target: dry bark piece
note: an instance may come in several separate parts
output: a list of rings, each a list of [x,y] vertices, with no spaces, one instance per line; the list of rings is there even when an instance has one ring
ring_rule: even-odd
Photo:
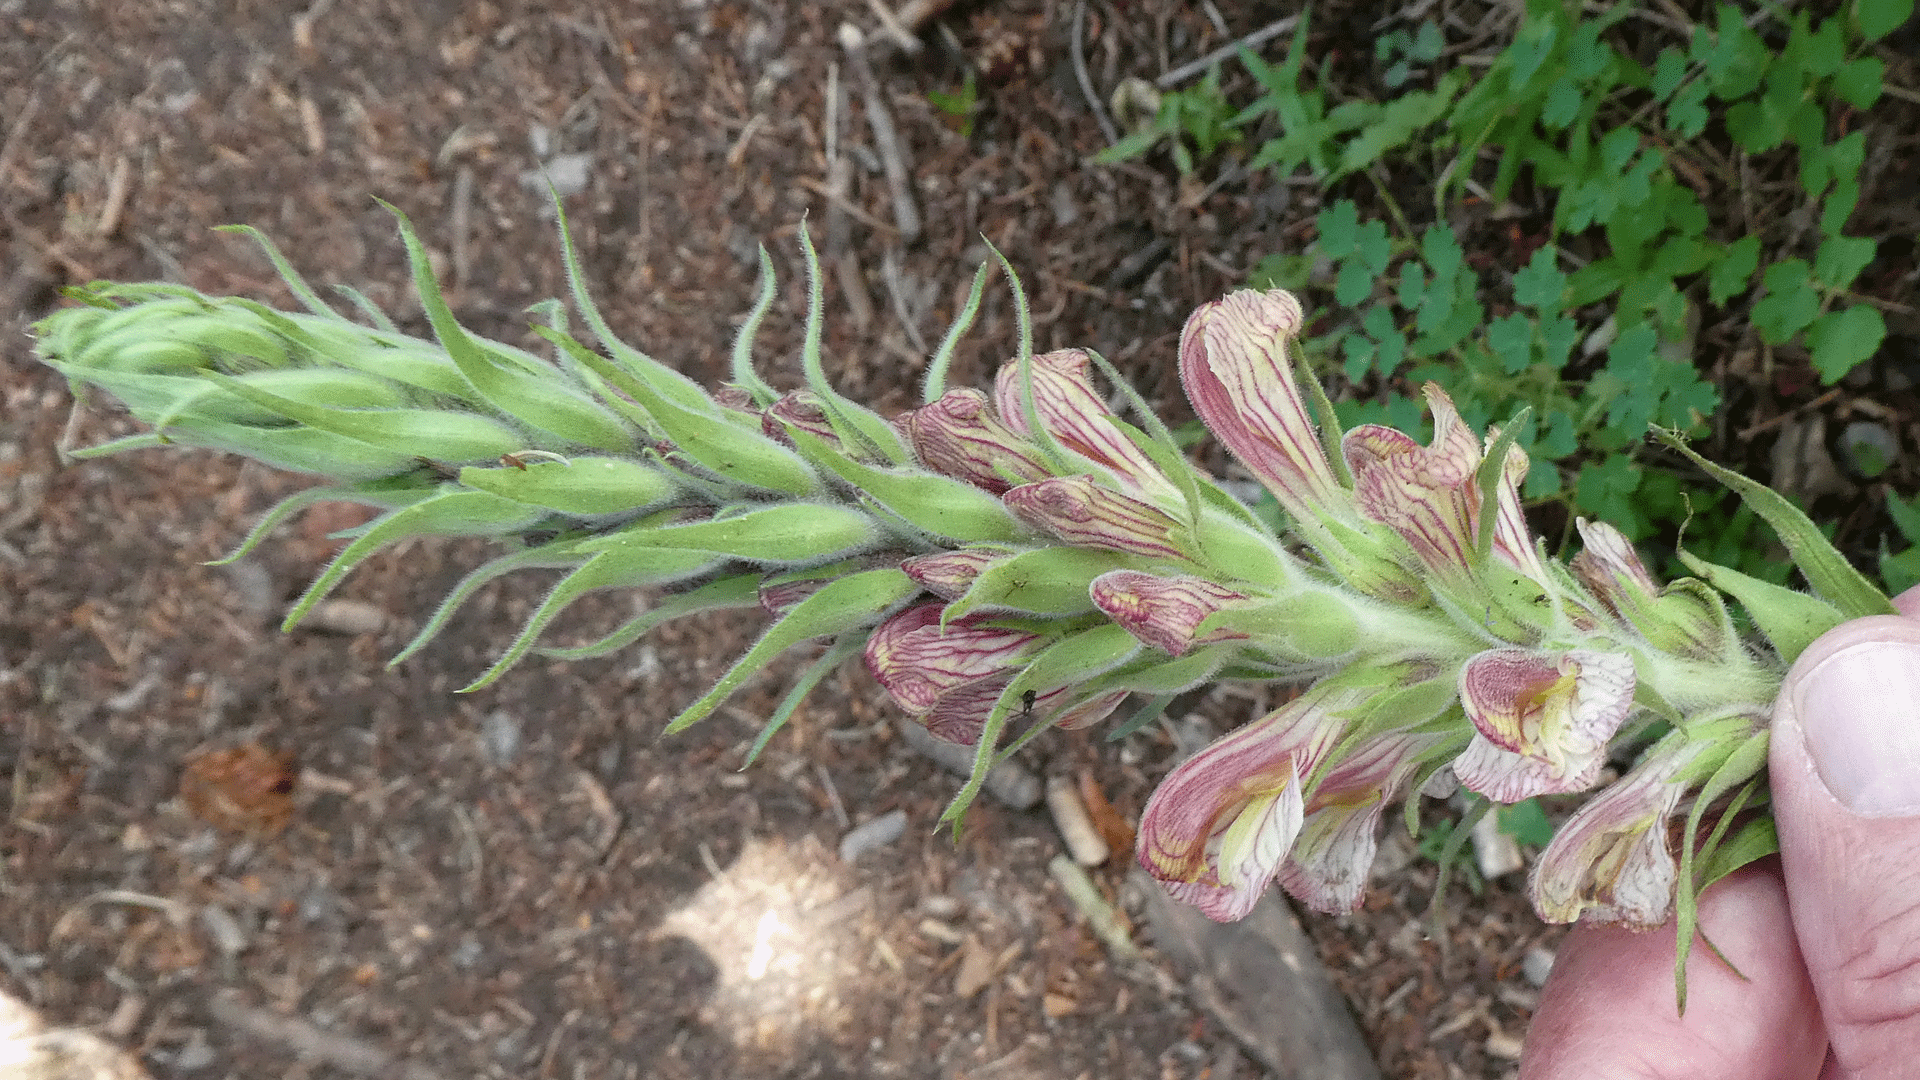
[[[293,795],[298,775],[294,755],[288,751],[272,751],[253,743],[202,753],[189,761],[182,774],[179,793],[190,813],[221,830],[270,837],[280,834],[290,821],[294,810]]]
[[[1312,1076],[1330,1080],[1381,1080],[1381,1074],[1347,1005],[1288,906],[1272,891],[1262,897],[1249,917],[1237,923],[1215,923],[1193,907],[1175,902],[1143,870],[1135,869],[1131,877],[1148,898],[1148,918],[1156,944],[1189,971],[1197,1000],[1257,1058],[1280,1076]]]

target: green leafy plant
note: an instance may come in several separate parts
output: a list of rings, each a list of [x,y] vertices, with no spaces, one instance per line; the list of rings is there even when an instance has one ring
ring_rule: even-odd
[[[1874,240],[1847,234],[1867,145],[1862,131],[1835,136],[1837,111],[1870,108],[1882,94],[1883,65],[1870,46],[1912,15],[1912,0],[1865,0],[1827,19],[1723,2],[1705,24],[1659,32],[1625,3],[1594,12],[1557,0],[1529,0],[1511,39],[1475,77],[1456,66],[1427,90],[1403,89],[1445,66],[1446,37],[1432,22],[1384,34],[1374,52],[1387,98],[1337,100],[1307,64],[1305,18],[1281,64],[1241,56],[1259,92],[1234,123],[1272,133],[1249,162],[1287,174],[1305,168],[1333,188],[1342,177],[1367,169],[1382,216],[1369,219],[1354,196],[1330,199],[1317,217],[1318,239],[1304,251],[1271,254],[1252,270],[1252,282],[1329,295],[1343,314],[1303,343],[1308,355],[1340,371],[1357,391],[1339,404],[1343,421],[1379,421],[1414,430],[1421,412],[1413,388],[1430,379],[1445,385],[1467,417],[1484,424],[1529,411],[1518,439],[1534,458],[1524,493],[1612,521],[1639,540],[1688,524],[1690,541],[1728,555],[1748,526],[1735,507],[1643,448],[1647,425],[1701,432],[1720,406],[1720,393],[1697,366],[1695,334],[1707,308],[1745,313],[1762,348],[1798,344],[1822,382],[1834,383],[1873,355],[1887,332],[1879,310],[1850,291],[1877,254]],[[1756,228],[1711,213],[1698,192],[1741,186],[1729,156],[1703,149],[1719,139],[1729,154],[1763,157],[1796,178],[1808,235]],[[1505,204],[1524,183],[1552,215],[1521,236],[1527,261],[1489,273],[1470,266],[1454,225],[1467,198],[1485,207]],[[1415,145],[1430,149],[1442,166],[1423,177],[1432,194],[1431,211],[1398,205],[1377,169],[1421,181]],[[1783,566],[1754,544],[1732,557],[1747,573],[1777,579]]]
[[[1096,156],[1096,162],[1111,163],[1141,156],[1161,144],[1166,143],[1173,161],[1182,174],[1193,173],[1197,161],[1211,157],[1225,146],[1239,142],[1242,136],[1234,124],[1233,110],[1221,89],[1219,69],[1214,67],[1194,88],[1157,93],[1158,105],[1151,119]],[[1143,96],[1156,93],[1145,87],[1139,93]]]
[[[974,72],[970,68],[965,72],[961,86],[952,91],[931,90],[927,92],[928,101],[939,111],[954,121],[960,135],[964,138],[971,138],[976,116],[980,107],[977,91],[977,81]]]

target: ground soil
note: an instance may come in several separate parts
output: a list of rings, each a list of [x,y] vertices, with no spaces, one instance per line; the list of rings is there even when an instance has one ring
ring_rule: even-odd
[[[491,688],[460,696],[541,597],[539,579],[490,588],[432,648],[390,670],[383,665],[484,548],[473,542],[418,543],[371,561],[347,583],[340,632],[277,632],[287,602],[328,562],[354,512],[326,505],[235,565],[209,568],[260,512],[307,481],[213,454],[148,453],[63,465],[54,448],[134,431],[111,407],[70,416],[67,387],[32,359],[23,326],[53,306],[58,285],[98,278],[157,279],[291,303],[262,256],[212,226],[243,221],[271,233],[316,283],[348,283],[421,329],[386,200],[414,218],[469,327],[524,342],[526,305],[565,291],[540,163],[552,166],[600,304],[622,336],[703,381],[718,382],[765,243],[786,283],[800,280],[796,226],[810,221],[835,271],[827,349],[836,383],[884,412],[902,408],[991,240],[1026,277],[1038,346],[1097,345],[1174,421],[1185,417],[1172,367],[1179,322],[1194,304],[1239,285],[1258,256],[1303,242],[1319,192],[1242,177],[1208,188],[1156,163],[1089,167],[1104,138],[1069,63],[1073,3],[1005,0],[962,5],[929,31],[924,54],[875,66],[910,165],[924,233],[902,237],[855,81],[833,36],[843,19],[874,26],[868,6],[761,0],[319,2],[305,12],[258,0],[0,2],[0,196],[8,244],[0,364],[0,768],[10,783],[0,842],[0,988],[59,1023],[100,1029],[159,1077],[341,1076],[660,1077],[1224,1077],[1262,1072],[1151,941],[1145,965],[1113,962],[1046,869],[1061,842],[1044,812],[981,802],[957,841],[933,824],[959,782],[901,742],[879,690],[856,666],[829,680],[755,768],[738,772],[746,748],[798,663],[781,662],[710,722],[668,739],[658,729],[750,640],[756,619],[704,617],[673,624],[615,658],[571,664],[532,660]],[[1361,912],[1303,919],[1387,1077],[1506,1077],[1535,998],[1522,959],[1557,940],[1526,908],[1519,874],[1453,893],[1436,937],[1422,923],[1436,875],[1421,862],[1387,867]],[[1202,7],[1153,1],[1087,5],[1087,64],[1098,87],[1165,70],[1224,40]],[[1171,727],[1115,743],[1063,732],[1035,744],[1030,769],[1089,778],[1131,819],[1177,748]],[[996,290],[955,362],[954,381],[979,384],[1014,346],[1011,304]],[[759,356],[776,384],[797,384],[801,291],[788,290],[763,331]],[[828,90],[852,87],[838,141],[855,163],[843,218],[828,212]],[[1257,694],[1228,687],[1197,702],[1189,726],[1218,733],[1254,714]],[[633,611],[632,596],[585,600],[556,635],[578,641]],[[905,833],[848,863],[837,852],[848,829],[899,809]],[[981,109],[967,128],[928,100],[962,85],[962,55],[982,70]],[[1218,3],[1235,35],[1288,13],[1272,3]],[[1107,895],[1138,912],[1122,856],[1093,873]],[[1814,386],[1753,406],[1771,416],[1817,396]]]

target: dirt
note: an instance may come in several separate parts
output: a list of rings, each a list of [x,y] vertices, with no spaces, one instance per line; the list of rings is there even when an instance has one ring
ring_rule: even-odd
[[[243,221],[269,232],[316,284],[354,284],[416,331],[424,327],[384,199],[414,219],[470,328],[523,343],[527,305],[565,292],[541,163],[554,175],[601,306],[622,337],[705,382],[718,382],[765,243],[789,287],[801,280],[796,228],[808,221],[834,269],[826,348],[837,385],[883,411],[902,409],[991,241],[1026,276],[1038,346],[1097,345],[1175,422],[1187,416],[1172,370],[1179,323],[1193,305],[1239,285],[1259,255],[1302,242],[1316,189],[1244,180],[1204,190],[1155,165],[1087,166],[1104,141],[1069,61],[1074,4],[1044,0],[970,3],[941,18],[922,56],[877,63],[874,73],[910,160],[925,234],[903,241],[855,80],[833,35],[841,21],[875,25],[866,5],[698,0],[605,4],[318,2],[0,2],[0,196],[8,244],[0,460],[0,765],[11,782],[0,850],[0,989],[60,1024],[90,1027],[131,1050],[153,1076],[900,1077],[1255,1077],[1264,1071],[1139,925],[1146,962],[1114,961],[1046,869],[1062,843],[1044,811],[981,802],[957,840],[933,824],[959,781],[902,743],[880,691],[856,665],[829,679],[751,770],[744,752],[804,658],[782,660],[711,721],[668,739],[658,730],[752,639],[754,618],[688,618],[609,659],[569,664],[533,659],[485,691],[453,692],[490,663],[542,596],[538,574],[487,589],[426,652],[384,667],[484,547],[422,542],[372,560],[347,582],[339,632],[278,633],[278,619],[360,518],[327,504],[234,565],[209,568],[275,500],[309,482],[218,455],[169,451],[63,464],[54,450],[134,431],[110,406],[70,415],[68,391],[17,332],[56,303],[57,286],[97,278],[166,279],[289,305],[291,298],[257,251],[212,227]],[[1421,923],[1436,880],[1431,863],[1391,859],[1362,912],[1303,920],[1387,1077],[1506,1077],[1536,993],[1521,961],[1558,938],[1526,908],[1518,874],[1451,895],[1437,939]],[[1166,70],[1223,40],[1199,7],[1154,1],[1087,5],[1086,56],[1096,85]],[[1049,735],[1025,761],[1036,773],[1086,776],[1131,821],[1177,749],[1170,726],[1110,744],[1095,733]],[[954,382],[980,384],[1014,346],[1012,304],[997,288],[956,359]],[[761,334],[761,365],[776,385],[796,385],[803,291],[788,288]],[[849,92],[836,142],[855,163],[842,227],[826,198],[827,93]],[[1257,694],[1230,686],[1197,701],[1188,729],[1219,733],[1255,714]],[[554,637],[582,642],[645,599],[605,593],[580,603]],[[849,863],[837,853],[848,829],[900,810],[905,832]],[[929,101],[962,86],[962,53],[987,72],[970,126]],[[1106,897],[1139,914],[1124,855],[1092,872]],[[1235,34],[1287,13],[1268,3],[1217,4]]]

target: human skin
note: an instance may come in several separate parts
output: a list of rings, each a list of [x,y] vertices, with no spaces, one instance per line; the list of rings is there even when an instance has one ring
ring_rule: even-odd
[[[1768,768],[1782,854],[1726,878],[1701,896],[1699,926],[1738,972],[1696,944],[1689,963],[1687,1012],[1676,1013],[1673,978],[1674,938],[1671,928],[1642,934],[1614,927],[1577,927],[1567,935],[1533,1021],[1520,1073],[1524,1080],[1606,1077],[1627,1080],[1845,1080],[1920,1077],[1920,587],[1895,599],[1900,615],[1855,619],[1817,640],[1792,666],[1776,707]]]

